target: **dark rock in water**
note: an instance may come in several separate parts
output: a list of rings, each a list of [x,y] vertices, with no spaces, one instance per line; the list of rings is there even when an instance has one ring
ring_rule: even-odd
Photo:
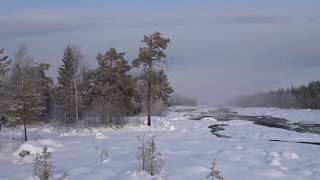
[[[205,118],[212,118],[212,116],[211,115],[207,115],[203,113],[199,114],[201,115],[195,115],[190,117],[189,119],[192,120],[201,120]]]
[[[219,138],[232,138],[229,136],[220,134],[219,132],[218,134],[218,131],[222,131],[226,129],[223,127],[229,126],[226,124],[213,124],[215,125],[210,125],[208,128],[212,129],[211,130],[210,132],[214,135],[218,137]]]
[[[308,133],[319,134],[320,136],[320,124],[316,124],[294,123],[290,123],[290,121],[286,119],[269,116],[253,115],[252,116],[248,115],[241,115],[228,109],[222,109],[221,108],[216,110],[212,110],[206,115],[211,117],[221,122],[224,121],[237,120],[241,120],[250,121],[257,125],[259,125],[272,128],[278,128],[292,131],[300,133]],[[206,117],[204,116],[200,116],[199,114],[198,119],[202,120],[200,119],[204,117]]]
[[[174,109],[176,108],[169,109],[169,111],[174,112],[192,112],[198,110],[194,108],[189,108],[185,107],[187,108],[180,108]]]
[[[191,120],[201,120],[205,118],[210,117],[220,122],[225,122],[233,120],[240,120],[249,121],[257,125],[272,128],[277,128],[296,132],[301,133],[311,133],[320,135],[320,124],[310,124],[298,122],[299,123],[290,123],[290,121],[286,119],[269,116],[257,115],[242,115],[227,108],[219,108],[215,109],[211,109],[205,112],[192,112],[186,115]],[[223,131],[226,124],[215,124],[210,126],[209,126],[211,133],[217,137],[228,138],[229,136],[222,135],[217,132],[219,131]],[[319,145],[320,145],[320,142],[292,142],[295,143]],[[273,140],[272,141],[281,142],[283,141]]]
[[[211,133],[214,135],[219,138],[232,138],[230,136],[224,135],[217,133]]]
[[[292,143],[308,144],[313,145],[320,145],[320,142],[313,142],[299,141],[295,142],[297,141],[291,141],[279,140],[275,140],[273,139],[268,141],[277,142]]]
[[[30,155],[30,151],[28,151],[24,150],[20,152],[19,155],[19,156],[24,157],[27,155]]]
[[[211,125],[207,128],[213,129],[211,130],[216,132],[219,131],[222,131],[226,128],[222,128],[229,125],[225,124],[213,124],[215,125]]]

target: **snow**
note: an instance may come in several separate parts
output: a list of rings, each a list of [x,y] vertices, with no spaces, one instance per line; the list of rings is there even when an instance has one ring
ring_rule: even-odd
[[[66,169],[70,175],[70,179],[79,180],[103,180],[107,179],[122,180],[193,180],[204,179],[210,171],[211,162],[216,158],[217,168],[226,179],[252,179],[256,180],[279,179],[284,180],[289,179],[293,180],[320,179],[320,146],[308,144],[289,143],[299,141],[320,142],[320,136],[315,134],[301,133],[280,129],[260,126],[248,121],[235,120],[223,122],[226,126],[224,131],[218,133],[232,137],[230,138],[218,138],[210,133],[209,125],[223,123],[211,118],[205,118],[201,120],[189,120],[190,114],[209,111],[211,108],[201,108],[189,107],[189,111],[184,111],[185,107],[177,107],[179,112],[170,112],[164,117],[153,117],[153,126],[149,127],[145,125],[138,124],[133,120],[122,129],[102,128],[73,129],[68,131],[49,127],[33,128],[29,131],[31,141],[19,145],[8,139],[21,135],[21,129],[5,129],[0,132],[0,180],[19,180],[32,179],[32,159],[35,153],[40,152],[45,144],[53,154],[54,170],[55,175],[52,179],[57,179]],[[149,138],[156,135],[155,141],[165,163],[160,174],[153,177],[141,170],[141,162],[137,160],[139,142],[138,137]],[[235,110],[241,113],[265,115],[268,113],[273,116],[281,117],[294,121],[315,122],[318,111],[269,109],[249,108],[239,109]],[[100,162],[101,149],[108,149],[109,157]],[[32,154],[23,158],[16,156],[22,150],[29,150]],[[271,142],[272,139],[286,140],[290,142]],[[146,117],[138,117],[142,122],[146,121]]]

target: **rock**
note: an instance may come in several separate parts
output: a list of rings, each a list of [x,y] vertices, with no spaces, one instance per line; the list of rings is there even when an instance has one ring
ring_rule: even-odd
[[[24,157],[27,155],[30,155],[30,151],[28,151],[24,150],[20,152],[19,155],[19,156]]]

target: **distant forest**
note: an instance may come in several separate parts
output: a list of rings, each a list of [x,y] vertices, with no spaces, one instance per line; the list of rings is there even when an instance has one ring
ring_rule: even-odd
[[[281,88],[277,90],[273,90],[266,92],[261,92],[254,95],[246,96],[242,96],[232,100],[229,104],[234,106],[243,107],[270,107],[289,108],[293,108],[298,109],[302,108],[307,109],[320,109],[320,81],[313,81],[306,85],[302,85],[298,87],[293,86],[290,88],[285,89]]]

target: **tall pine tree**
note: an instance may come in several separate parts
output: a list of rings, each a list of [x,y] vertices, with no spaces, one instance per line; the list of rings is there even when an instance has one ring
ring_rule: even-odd
[[[45,108],[42,103],[42,93],[40,87],[44,84],[40,84],[38,67],[34,64],[32,58],[28,55],[28,51],[25,45],[20,45],[15,54],[15,65],[12,71],[10,79],[10,97],[11,102],[9,105],[10,109],[10,115],[14,121],[13,123],[18,124],[23,124],[24,128],[24,140],[27,141],[27,125],[34,122],[38,120]]]
[[[148,126],[151,126],[151,107],[153,103],[157,100],[162,99],[166,101],[169,94],[173,92],[172,88],[170,86],[166,75],[163,70],[161,70],[162,65],[166,62],[166,56],[165,51],[167,47],[170,40],[166,38],[162,37],[161,33],[157,32],[150,35],[145,35],[142,41],[146,46],[139,49],[139,54],[137,58],[133,62],[133,67],[142,67],[143,71],[143,79],[146,83],[145,82],[146,88],[146,106],[148,122]]]
[[[77,69],[78,63],[72,48],[69,46],[67,46],[64,52],[64,54],[62,60],[62,64],[58,70],[58,81],[59,85],[58,90],[58,96],[59,100],[58,101],[62,111],[64,122],[66,126],[72,124],[76,121],[78,116],[77,107],[76,102],[77,104],[77,100],[76,87],[77,89],[76,79]]]
[[[94,89],[96,97],[98,102],[101,107],[101,120],[105,123],[109,125],[122,125],[122,117],[128,114],[132,109],[136,91],[135,92],[134,84],[132,78],[128,73],[132,67],[128,63],[128,61],[124,59],[124,53],[120,52],[113,48],[111,48],[104,54],[98,54],[97,59],[99,66],[97,70],[95,71],[93,79],[94,79]]]
[[[50,67],[50,65],[49,64],[41,63],[42,64],[37,64],[32,67],[34,72],[35,77],[34,78],[35,83],[39,85],[37,88],[38,92],[40,93],[41,105],[43,108],[41,115],[39,120],[44,121],[48,121],[49,117],[49,114],[52,108],[52,100],[53,84],[53,80],[49,77],[47,76],[46,72]]]
[[[0,49],[0,129],[1,131],[1,127],[5,124],[7,120],[8,106],[9,102],[8,89],[8,77],[10,68],[9,67],[11,62],[8,58],[8,56],[4,54],[4,49]]]

